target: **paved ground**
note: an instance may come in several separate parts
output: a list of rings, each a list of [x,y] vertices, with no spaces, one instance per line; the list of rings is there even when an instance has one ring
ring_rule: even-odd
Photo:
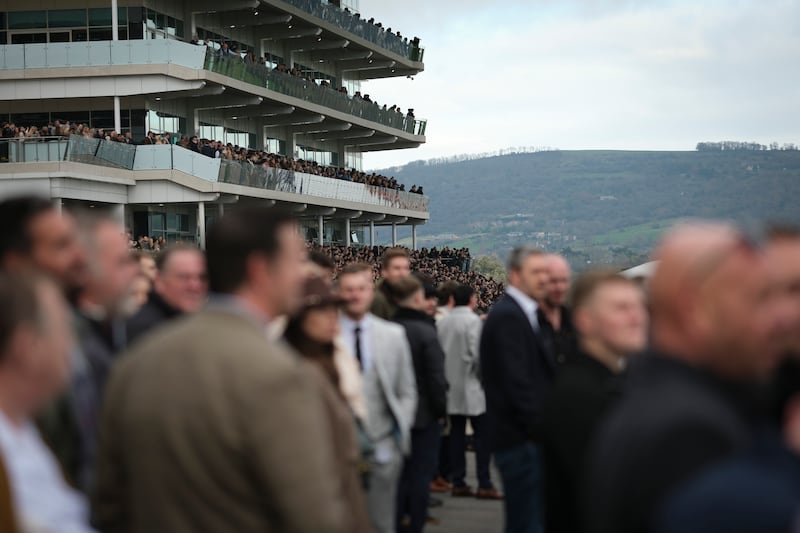
[[[444,500],[444,505],[430,509],[430,514],[441,521],[440,525],[428,525],[425,530],[429,533],[502,533],[503,525],[503,502],[478,500],[473,498],[453,498],[448,494],[435,494],[432,496]],[[474,487],[478,486],[474,474],[474,454],[467,453],[468,475],[467,483]],[[498,472],[493,471],[492,478],[496,485],[500,488]]]

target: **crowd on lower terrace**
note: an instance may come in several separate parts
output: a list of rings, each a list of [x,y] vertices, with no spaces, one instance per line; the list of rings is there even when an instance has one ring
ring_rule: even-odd
[[[438,286],[445,282],[452,281],[473,287],[478,297],[478,310],[485,313],[504,293],[504,283],[471,270],[471,255],[467,248],[456,249],[447,247],[435,248],[423,248],[415,251],[409,250],[411,269],[431,278],[434,284]],[[364,262],[372,265],[375,279],[379,279],[381,259],[387,248],[381,246],[361,247],[328,246],[310,245],[310,251],[320,251],[332,257],[338,273],[345,265],[356,262]]]
[[[64,137],[75,135],[129,144],[159,145],[176,143],[175,144],[210,157],[251,163],[256,166],[277,168],[310,174],[406,192],[406,187],[394,178],[375,173],[369,173],[343,167],[322,165],[314,161],[293,158],[260,150],[254,150],[228,143],[179,134],[159,134],[149,131],[142,142],[135,142],[130,133],[121,134],[115,131],[107,131],[101,128],[93,128],[84,124],[78,124],[56,120],[42,126],[20,126],[6,122],[0,126],[3,138],[21,138],[34,141],[48,137]],[[420,194],[424,194],[423,186],[413,185],[407,192]]]

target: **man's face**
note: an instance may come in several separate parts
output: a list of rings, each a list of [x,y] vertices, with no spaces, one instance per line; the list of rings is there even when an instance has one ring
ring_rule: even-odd
[[[87,279],[87,268],[85,250],[77,236],[77,226],[73,217],[66,213],[59,215],[56,210],[45,212],[31,220],[29,228],[32,243],[31,258],[34,266],[55,279],[65,291],[71,292],[84,286]]]
[[[294,224],[284,224],[278,231],[278,239],[280,243],[280,251],[269,264],[270,288],[269,292],[270,308],[277,314],[290,314],[300,307],[302,295],[302,285],[306,275],[307,250],[303,242],[300,238]]]
[[[708,324],[710,353],[714,359],[711,363],[723,373],[734,378],[753,378],[762,377],[769,373],[780,362],[783,326],[779,301],[776,297],[775,285],[764,256],[751,252],[740,251],[734,253],[700,291],[700,305],[704,312],[703,320]]]
[[[547,255],[541,254],[531,254],[525,258],[519,270],[511,270],[509,276],[511,283],[528,296],[539,302],[543,301],[547,294],[550,279],[548,261]]]
[[[410,275],[410,262],[408,258],[404,257],[394,257],[386,267],[381,270],[381,277],[389,281],[389,283],[394,283]]]
[[[577,312],[582,335],[588,339],[594,339],[615,355],[626,356],[642,350],[646,347],[648,318],[642,290],[630,283],[622,282],[611,282],[600,285],[584,307]]]
[[[374,285],[371,273],[367,271],[339,276],[339,294],[345,301],[343,311],[352,318],[358,320],[368,313],[372,304],[374,293]]]
[[[784,344],[781,350],[800,356],[800,239],[796,238],[776,240],[767,247],[767,258],[770,270],[775,286],[775,304],[782,320],[784,333]]]
[[[435,317],[438,306],[438,299],[436,296],[432,296],[425,299],[426,303],[425,304],[424,312],[430,316]]]
[[[90,253],[89,263],[90,267],[90,279],[87,287],[96,303],[103,306],[108,312],[113,313],[119,311],[125,300],[132,282],[139,272],[139,267],[129,252],[125,238],[120,232],[116,224],[109,222],[102,222],[94,230],[94,249]]]
[[[17,344],[18,349],[14,355],[19,364],[20,379],[24,380],[30,384],[32,393],[30,409],[37,411],[46,405],[63,390],[69,380],[71,351],[74,343],[68,310],[65,302],[54,286],[48,283],[41,283],[38,288],[37,295],[44,317],[43,328],[25,328],[28,341]]]
[[[180,250],[172,252],[162,270],[158,274],[155,284],[155,289],[162,298],[171,306],[185,313],[197,312],[205,303],[208,289],[207,285],[206,264],[204,256],[199,251],[191,250]]]
[[[148,278],[151,282],[155,282],[158,274],[158,271],[155,260],[152,256],[146,255],[140,257],[139,265],[141,274]]]
[[[549,266],[549,282],[547,290],[547,303],[552,307],[561,307],[565,305],[569,291],[571,274],[568,263],[560,257],[551,257],[548,262]]]

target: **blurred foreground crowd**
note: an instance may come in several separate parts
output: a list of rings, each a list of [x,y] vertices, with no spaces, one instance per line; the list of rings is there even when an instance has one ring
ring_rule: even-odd
[[[128,237],[113,217],[61,212],[48,200],[22,196],[0,202],[0,454],[0,532],[369,532],[422,531],[431,521],[432,492],[449,492],[455,497],[502,501],[507,532],[797,532],[800,476],[800,232],[776,228],[758,245],[727,224],[697,223],[672,229],[656,251],[659,266],[644,286],[611,270],[590,271],[573,280],[565,259],[525,245],[511,251],[505,293],[482,318],[475,286],[451,278],[438,285],[418,268],[427,260],[402,248],[352,250],[307,248],[291,215],[264,208],[233,209],[209,228],[206,251],[175,244],[156,255],[131,251]],[[477,488],[466,484],[467,446],[475,452]],[[468,261],[464,250],[437,250],[438,260]],[[375,284],[375,266],[362,253],[380,254],[379,279]],[[503,494],[492,481],[492,459],[501,478]]]

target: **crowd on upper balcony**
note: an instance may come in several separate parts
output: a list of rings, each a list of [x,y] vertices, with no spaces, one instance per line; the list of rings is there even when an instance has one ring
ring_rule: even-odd
[[[295,64],[291,68],[283,62],[277,64],[271,70],[265,57],[257,57],[252,50],[239,50],[238,45],[234,43],[230,44],[226,42],[216,43],[208,38],[202,41],[195,33],[191,42],[192,44],[205,46],[214,50],[217,57],[226,60],[240,61],[248,65],[260,66],[265,69],[303,79],[320,87],[334,90],[350,98],[349,90],[344,86],[334,87],[329,80],[321,79],[318,83],[310,73],[305,73],[299,64]],[[389,106],[385,104],[381,105],[367,94],[363,94],[356,90],[351,99],[369,104],[382,111],[395,113],[400,116],[411,120],[415,119],[414,108],[409,108],[405,114],[399,105]]]
[[[392,189],[398,191],[424,195],[423,186],[413,185],[407,192],[405,185],[398,182],[395,178],[375,173],[368,173],[343,167],[322,165],[315,161],[293,158],[261,150],[254,150],[228,143],[206,139],[201,139],[197,136],[176,135],[177,145],[213,158],[219,158],[247,163],[265,168],[277,168]],[[134,142],[130,132],[123,134],[110,130],[57,120],[42,126],[18,126],[14,123],[4,122],[0,127],[3,138],[20,138],[35,140],[50,137],[66,137],[72,135],[130,144],[154,145],[171,144],[173,136],[168,134],[162,135],[149,131],[142,142]]]

